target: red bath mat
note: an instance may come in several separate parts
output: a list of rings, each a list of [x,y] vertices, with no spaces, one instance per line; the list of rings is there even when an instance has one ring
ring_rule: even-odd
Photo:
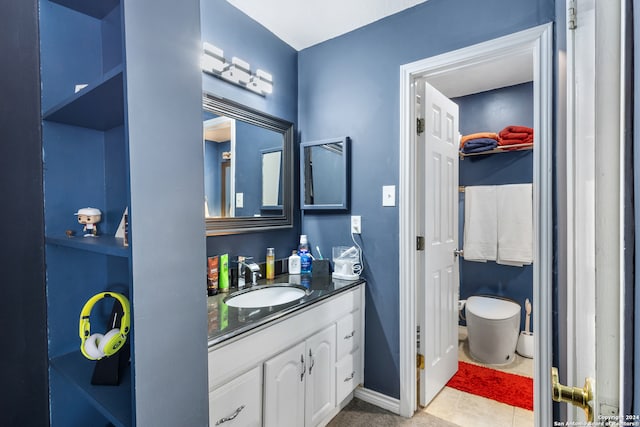
[[[511,374],[496,370],[460,361],[458,371],[446,385],[461,391],[477,395],[507,404],[529,410],[533,410],[533,379],[519,375]]]

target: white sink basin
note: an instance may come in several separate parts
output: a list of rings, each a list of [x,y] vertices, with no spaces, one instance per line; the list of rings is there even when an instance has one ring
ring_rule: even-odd
[[[275,306],[291,302],[300,299],[306,295],[306,291],[304,288],[285,284],[275,284],[256,287],[234,293],[225,299],[225,303],[230,307],[245,308],[255,308]]]

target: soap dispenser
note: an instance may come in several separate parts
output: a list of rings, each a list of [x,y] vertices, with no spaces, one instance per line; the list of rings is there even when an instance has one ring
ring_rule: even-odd
[[[300,257],[297,253],[297,251],[293,250],[291,255],[288,260],[288,273],[291,275],[297,275],[301,273],[301,270]]]

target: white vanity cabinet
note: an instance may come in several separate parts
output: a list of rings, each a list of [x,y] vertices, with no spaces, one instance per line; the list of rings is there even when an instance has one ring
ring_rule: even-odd
[[[329,415],[335,406],[335,380],[334,373],[335,359],[336,328],[333,324],[303,342],[264,362],[264,391],[265,395],[264,416],[264,427],[285,427],[314,426]]]
[[[363,365],[362,361],[363,345],[364,284],[359,284],[300,310],[209,348],[208,370],[210,401],[210,425],[214,426],[223,419],[233,418],[217,425],[230,426],[250,426],[259,425],[280,427],[291,426],[296,427],[326,425],[352,397],[352,392],[363,381]],[[254,417],[255,406],[245,403],[254,400],[256,389],[261,393],[261,406]]]

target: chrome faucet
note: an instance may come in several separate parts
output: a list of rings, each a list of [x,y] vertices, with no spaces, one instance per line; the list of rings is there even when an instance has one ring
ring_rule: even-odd
[[[261,274],[259,265],[253,262],[246,262],[253,258],[249,257],[238,256],[238,288],[241,289],[245,287],[245,275],[247,267],[251,272],[251,286],[256,285],[258,277],[262,277]]]

